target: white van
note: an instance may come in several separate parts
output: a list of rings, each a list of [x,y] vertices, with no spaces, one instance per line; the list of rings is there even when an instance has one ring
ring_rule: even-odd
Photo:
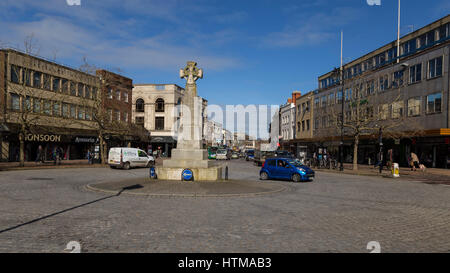
[[[153,157],[149,155],[144,151],[140,149],[134,148],[124,148],[117,147],[109,149],[108,163],[111,168],[122,168],[127,170],[133,167],[147,167],[155,163],[155,161]]]

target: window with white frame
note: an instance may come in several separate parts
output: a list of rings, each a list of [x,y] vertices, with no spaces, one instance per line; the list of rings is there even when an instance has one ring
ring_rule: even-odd
[[[436,93],[427,96],[427,113],[430,114],[435,113],[439,113],[441,112],[442,100],[442,94],[440,93]]]
[[[408,106],[408,110],[407,114],[411,117],[420,115],[421,97],[413,97],[415,98],[409,98],[407,104],[408,102],[407,108]]]
[[[411,84],[413,83],[420,82],[421,80],[422,68],[422,64],[420,63],[410,67],[410,79],[409,83]]]
[[[433,59],[428,62],[428,77],[429,79],[437,77],[442,76],[443,58],[441,55],[440,57]]]

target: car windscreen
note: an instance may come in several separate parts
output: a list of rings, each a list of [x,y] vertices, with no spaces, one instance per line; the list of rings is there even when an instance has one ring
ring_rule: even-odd
[[[228,152],[225,150],[217,150],[217,154],[225,154]]]

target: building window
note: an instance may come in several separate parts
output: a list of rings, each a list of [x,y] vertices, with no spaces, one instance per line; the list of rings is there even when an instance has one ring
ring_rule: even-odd
[[[345,101],[350,101],[352,98],[352,89],[350,88],[351,89],[346,89],[345,92]]]
[[[327,103],[327,96],[322,96],[321,101],[321,103],[322,107],[326,107]]]
[[[164,112],[164,100],[160,98],[161,99],[157,99],[155,104],[156,108],[156,110],[154,111],[159,112]]]
[[[111,88],[108,88],[107,93],[107,97],[108,99],[112,99],[113,97],[113,93]]]
[[[20,111],[20,96],[16,94],[12,93],[10,94],[11,100],[11,109],[13,110]]]
[[[333,105],[335,102],[334,93],[330,93],[328,96],[328,101],[329,105]]]
[[[144,124],[144,117],[137,117],[135,118],[135,122],[138,126],[139,125],[143,126]]]
[[[60,90],[60,78],[53,78],[53,83],[52,90],[55,92],[59,92]]]
[[[85,86],[85,98],[90,99],[91,97],[91,87],[89,86]]]
[[[70,105],[70,117],[74,119],[76,118],[76,106],[74,105]]]
[[[327,127],[327,116],[323,116],[322,119],[322,127],[325,128]]]
[[[389,110],[389,105],[387,104],[382,104],[384,105],[380,105],[378,110],[379,112],[379,116],[381,120],[386,120],[388,118]]]
[[[63,103],[62,106],[62,113],[63,117],[69,117],[69,105],[65,103]]]
[[[46,91],[47,90],[51,91],[51,83],[52,83],[50,75],[47,74],[43,74],[43,87]]]
[[[314,127],[315,129],[319,129],[319,125],[320,121],[319,118],[316,118],[315,120]]]
[[[77,86],[78,88],[77,96],[79,97],[83,97],[84,95],[84,85],[80,83],[79,82]]]
[[[366,87],[366,91],[367,95],[372,95],[375,91],[375,81],[373,80],[371,80],[367,82]]]
[[[33,72],[33,87],[37,88],[41,88],[41,79],[42,73],[38,72]]]
[[[53,115],[55,116],[59,116],[61,115],[60,108],[60,103],[58,102],[53,102]]]
[[[11,83],[12,82],[18,84],[20,83],[20,67],[13,65],[11,65],[10,70]]]
[[[31,111],[32,109],[31,101],[31,97],[27,96],[26,97],[26,98],[22,100],[23,102],[22,111],[27,112]]]
[[[41,113],[41,100],[37,98],[34,98],[33,101],[33,112],[36,113]]]
[[[393,78],[394,78],[393,84],[393,88],[398,88],[402,86],[403,84],[403,78],[404,74],[403,70],[398,71],[394,72]]]
[[[116,90],[115,92],[115,96],[116,100],[119,100],[120,102],[121,98],[121,91],[120,90]]]
[[[70,82],[70,95],[75,96],[77,95],[76,88],[76,84],[74,82]]]
[[[343,98],[343,94],[342,90],[341,90],[337,92],[337,102],[338,104],[342,103]]]
[[[78,109],[78,119],[82,120],[85,119],[85,110],[84,108],[79,106]]]
[[[107,117],[108,121],[112,122],[113,120],[113,113],[112,109],[107,109]]]
[[[411,84],[422,81],[421,80],[422,66],[422,64],[421,63],[415,65],[410,67],[410,84]]]
[[[85,116],[85,120],[92,120],[92,116],[91,112],[92,114],[92,109],[90,108],[86,108]]]
[[[388,89],[389,87],[388,80],[388,76],[386,75],[381,77],[380,76],[379,83],[380,91],[384,91]]]
[[[23,73],[23,77],[24,77],[23,81],[26,86],[31,86],[31,70],[27,69],[24,69]]]
[[[137,99],[136,102],[136,112],[142,112],[146,111],[144,109],[145,104],[143,99]]]
[[[392,105],[392,118],[399,118],[403,116],[403,114],[404,102],[402,101],[400,102],[394,102]]]
[[[308,120],[310,119],[306,120],[306,130],[309,131],[310,129],[310,120]]]
[[[164,130],[164,117],[155,117],[155,130]]]
[[[130,102],[129,101],[128,96],[128,92],[123,92],[123,98],[126,103]]]
[[[315,107],[318,108],[319,108],[319,98],[315,98],[314,101]]]
[[[92,99],[95,100],[97,99],[97,87],[92,87]]]
[[[305,131],[305,122],[304,119],[301,123],[301,131]]]
[[[120,121],[120,111],[118,110],[114,110],[115,114],[115,119],[116,121]]]
[[[420,97],[416,97],[414,98],[410,98],[407,103],[408,111],[408,116],[412,117],[415,116],[419,116],[420,114],[421,99]]]
[[[69,81],[66,79],[62,79],[61,82],[62,91],[64,94],[68,94],[69,92]]]
[[[47,100],[44,100],[44,108],[43,110],[44,114],[49,115],[53,114],[51,112],[52,109],[51,108],[51,102]]]
[[[443,60],[442,56],[437,58],[436,58],[429,61],[428,66],[428,72],[429,70],[428,77],[429,79],[437,77],[442,76],[442,60]]]
[[[442,94],[440,93],[436,93],[427,96],[427,113],[429,114],[436,113],[440,113],[441,111],[442,98]]]

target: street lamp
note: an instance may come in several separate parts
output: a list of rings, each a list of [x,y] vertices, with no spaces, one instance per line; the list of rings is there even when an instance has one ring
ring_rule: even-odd
[[[383,150],[382,133],[382,126],[380,126],[379,131],[379,162],[379,171],[380,175],[382,173],[383,165]]]
[[[344,72],[342,66],[340,69],[336,68],[335,67],[334,75],[337,75],[339,78],[339,84],[341,91],[341,129],[341,138],[339,148],[339,170],[342,171],[344,170],[343,163],[343,157],[344,133],[344,83]],[[338,89],[338,93],[339,95],[339,91]]]

